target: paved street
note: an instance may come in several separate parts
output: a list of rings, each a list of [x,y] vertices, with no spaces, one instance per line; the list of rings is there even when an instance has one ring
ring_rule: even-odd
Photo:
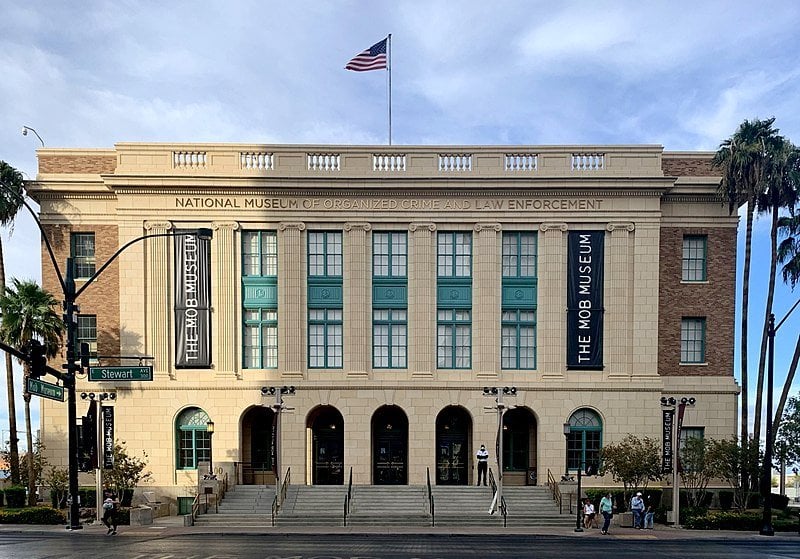
[[[700,532],[661,528],[649,533],[621,528],[608,537],[595,530],[577,534],[568,529],[511,531],[489,528],[476,535],[473,530],[448,528],[408,529],[297,528],[290,530],[272,528],[206,531],[184,527],[174,518],[162,519],[153,527],[122,527],[118,536],[106,536],[102,526],[87,526],[83,531],[69,532],[62,527],[0,526],[0,559],[52,559],[67,558],[96,559],[112,557],[118,559],[447,559],[502,557],[506,559],[562,559],[566,557],[647,558],[800,559],[800,537],[797,533],[779,534],[772,538],[738,532]]]

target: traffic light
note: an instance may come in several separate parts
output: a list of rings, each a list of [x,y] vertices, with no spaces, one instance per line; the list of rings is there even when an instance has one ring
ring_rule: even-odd
[[[97,401],[91,400],[89,406],[86,417],[84,416],[78,430],[78,471],[87,472],[94,470],[97,466],[97,442],[96,438],[97,428]]]
[[[80,345],[80,366],[85,369],[90,366],[90,351],[89,344],[83,341]]]
[[[35,339],[30,339],[28,346],[28,358],[30,366],[30,376],[34,378],[38,378],[46,374],[47,359],[45,353],[45,347],[42,343]]]

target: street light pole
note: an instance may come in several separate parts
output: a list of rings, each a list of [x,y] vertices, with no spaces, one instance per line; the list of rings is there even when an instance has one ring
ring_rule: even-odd
[[[772,525],[771,479],[773,438],[772,421],[773,388],[774,362],[775,315],[771,312],[768,319],[768,360],[767,383],[766,422],[766,441],[762,479],[762,493],[764,501],[762,517],[762,526],[758,534],[766,536],[774,536],[774,529]]]
[[[483,387],[483,396],[495,396],[495,405],[484,409],[497,411],[497,430],[495,451],[496,449],[498,472],[497,477],[496,490],[490,510],[490,513],[494,513],[496,507],[503,508],[502,484],[503,482],[503,421],[504,413],[514,406],[507,406],[503,401],[503,396],[516,396],[517,392],[516,386],[499,388],[497,387]]]

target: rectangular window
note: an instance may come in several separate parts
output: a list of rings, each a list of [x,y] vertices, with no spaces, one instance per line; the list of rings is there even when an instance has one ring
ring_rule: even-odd
[[[245,368],[265,369],[270,368],[277,368],[278,338],[277,309],[244,309],[244,325],[243,338],[244,344],[243,355]]]
[[[407,364],[407,311],[403,309],[374,309],[373,314],[373,368],[405,368]]]
[[[390,233],[386,232],[380,233],[373,233],[373,276],[377,278],[405,278],[407,275],[407,237],[406,233]]]
[[[277,233],[273,231],[247,231],[242,233],[242,274],[246,277],[277,277]]]
[[[502,277],[506,278],[510,277],[521,278],[533,278],[537,276],[537,237],[536,233],[508,232],[503,233],[502,246]]]
[[[309,309],[309,368],[343,368],[343,309]]]
[[[471,262],[472,256],[471,233],[448,232],[438,233],[437,254],[437,273],[438,277],[450,277],[467,278],[471,277]]]
[[[77,322],[76,353],[80,355],[80,348],[82,343],[88,344],[89,348],[90,361],[94,363],[98,362],[97,339],[97,320],[95,315],[77,315]]]
[[[682,281],[693,282],[707,281],[707,236],[684,236],[683,240],[682,257]]]
[[[342,232],[309,232],[308,237],[308,269],[310,277],[342,277]]]
[[[576,470],[586,464],[599,464],[600,460],[600,455],[602,432],[601,430],[577,430],[573,428],[567,436],[568,470]]]
[[[503,369],[536,369],[536,312],[532,310],[503,310],[502,315],[501,354],[501,365]]]
[[[71,257],[73,258],[74,274],[74,279],[89,279],[95,274],[95,233],[72,233],[70,238],[71,248]]]
[[[467,369],[471,367],[471,311],[455,309],[439,309],[437,315],[437,367],[444,369]]]
[[[681,322],[681,355],[680,359],[681,363],[705,363],[705,352],[706,322],[706,318],[683,318]]]
[[[189,428],[180,430],[178,455],[180,460],[178,465],[180,469],[196,469],[199,462],[206,462],[210,461],[211,453],[211,436],[207,431],[203,430]]]

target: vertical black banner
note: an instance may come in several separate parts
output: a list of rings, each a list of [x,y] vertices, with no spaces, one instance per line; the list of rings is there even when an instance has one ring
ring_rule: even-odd
[[[603,317],[604,239],[605,233],[601,231],[570,231],[568,237],[567,302],[567,369],[603,369]]]
[[[662,473],[671,473],[673,468],[673,445],[672,436],[673,432],[674,410],[662,410],[662,439],[663,443],[662,450]]]
[[[102,428],[103,465],[103,469],[113,469],[114,465],[114,407],[110,406],[101,406]]]
[[[211,363],[210,342],[210,241],[193,235],[181,235],[175,237],[175,316],[176,356],[175,366],[179,368],[209,368]]]
[[[681,433],[684,416],[685,412],[686,404],[682,403],[678,405],[676,438],[675,445],[676,451],[675,453],[679,472],[683,472],[680,457],[680,449]]]

